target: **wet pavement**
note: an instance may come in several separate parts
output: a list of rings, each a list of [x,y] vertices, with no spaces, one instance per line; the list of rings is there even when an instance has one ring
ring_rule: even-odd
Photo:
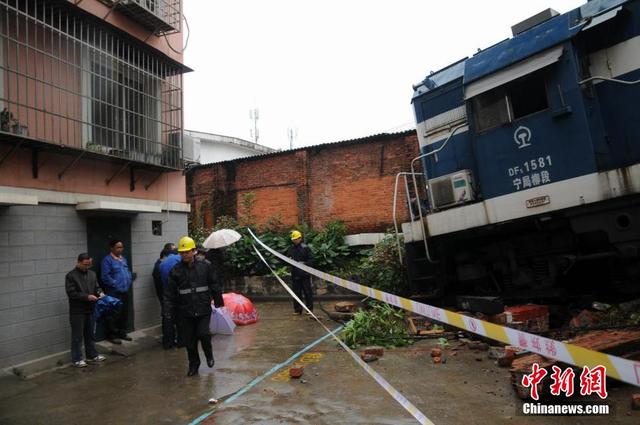
[[[0,384],[0,424],[189,424],[213,408],[207,404],[208,399],[228,396],[324,335],[323,329],[308,317],[292,316],[290,303],[264,303],[256,305],[262,317],[257,324],[238,328],[233,336],[215,336],[213,341],[216,364],[212,370],[202,365],[198,377],[187,378],[186,352],[180,350],[164,351],[158,346],[127,357],[111,355],[105,363],[82,369],[65,368],[27,380]],[[630,411],[630,396],[639,389],[626,386],[610,386],[608,403],[613,407],[612,415],[596,417],[527,417],[516,414],[521,404],[510,387],[508,370],[499,368],[481,352],[462,351],[444,364],[432,364],[429,350],[436,345],[434,340],[423,340],[409,347],[385,351],[384,357],[371,365],[436,424],[573,424],[640,423],[640,411]],[[231,402],[220,405],[213,414],[202,420],[201,424],[415,424],[415,420],[330,340],[324,340],[296,361],[306,366],[301,380],[289,379],[287,367],[274,373]],[[328,321],[331,329],[338,325]]]

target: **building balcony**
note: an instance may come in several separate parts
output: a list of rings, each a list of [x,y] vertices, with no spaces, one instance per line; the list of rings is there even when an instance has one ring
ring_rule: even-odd
[[[37,0],[0,0],[0,141],[23,145],[36,145],[40,148],[83,153],[92,157],[120,159],[154,167],[175,170],[183,168],[182,149],[183,111],[182,100],[182,74],[187,69],[181,64],[148,49],[110,27],[78,12],[63,2],[44,2]]]

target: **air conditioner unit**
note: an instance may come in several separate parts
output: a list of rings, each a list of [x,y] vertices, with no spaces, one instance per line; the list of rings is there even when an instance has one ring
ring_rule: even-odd
[[[199,138],[196,138],[184,132],[183,137],[183,157],[185,161],[199,163],[200,161],[201,142]]]
[[[463,170],[451,174],[428,180],[431,203],[434,209],[441,209],[469,202],[475,200],[475,194],[473,188],[473,182],[471,170]]]

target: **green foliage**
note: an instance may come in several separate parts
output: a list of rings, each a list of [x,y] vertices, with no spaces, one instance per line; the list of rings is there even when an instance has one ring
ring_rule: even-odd
[[[373,248],[371,255],[364,260],[361,265],[359,270],[362,281],[369,286],[388,292],[404,295],[408,294],[408,285],[405,277],[403,265],[400,263],[398,255],[398,246],[394,235],[387,235]]]
[[[337,220],[328,223],[322,231],[316,231],[305,223],[294,228],[301,231],[315,258],[313,267],[350,280],[361,282],[369,286],[389,292],[404,295],[408,293],[408,286],[405,278],[403,266],[399,263],[397,243],[393,235],[388,235],[373,248],[353,250],[343,242],[348,229],[343,223]],[[246,228],[250,227],[264,243],[281,253],[285,253],[290,244],[290,229],[283,224],[280,216],[271,217],[264,225],[259,227],[252,224],[255,198],[252,193],[243,194],[242,207],[242,214],[239,221],[229,216],[222,216],[218,218],[213,229],[209,229],[189,223],[190,235],[200,244],[212,231],[227,228],[236,230],[243,236],[241,240],[226,248],[226,255],[231,270],[238,275],[268,274],[268,270],[253,251],[253,239]],[[274,256],[261,250],[268,263],[281,277],[289,274],[288,267]]]
[[[340,221],[336,220],[328,223],[322,231],[312,236],[311,238],[307,235],[308,244],[313,256],[314,263],[314,267],[323,270],[331,270],[339,267],[351,253],[349,246],[345,244],[344,239],[347,232],[347,227]]]
[[[380,345],[388,348],[408,345],[412,343],[405,325],[404,316],[404,312],[385,303],[372,303],[372,307],[368,310],[361,310],[355,314],[353,319],[346,325],[341,335],[342,340],[351,348],[356,348],[361,345]]]
[[[238,231],[240,227],[236,219],[232,217],[223,215],[223,216],[218,217],[213,229],[214,231],[222,229],[232,229]]]
[[[197,244],[201,244],[211,232],[211,230],[201,226],[196,225],[189,220],[188,226],[189,230],[189,235]]]
[[[241,194],[241,210],[239,213],[239,221],[241,225],[249,227],[254,226],[256,221],[256,217],[254,211],[255,204],[256,200],[256,195],[252,192]]]

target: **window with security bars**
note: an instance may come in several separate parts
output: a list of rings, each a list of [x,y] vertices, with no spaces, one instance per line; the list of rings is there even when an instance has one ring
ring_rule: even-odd
[[[3,121],[0,132],[11,133],[37,140],[131,160],[176,169],[182,168],[182,132],[183,128],[182,75],[184,68],[181,64],[154,52],[151,48],[123,36],[99,20],[80,13],[71,3],[34,0],[0,0],[0,76],[4,77],[0,86],[0,115]]]

